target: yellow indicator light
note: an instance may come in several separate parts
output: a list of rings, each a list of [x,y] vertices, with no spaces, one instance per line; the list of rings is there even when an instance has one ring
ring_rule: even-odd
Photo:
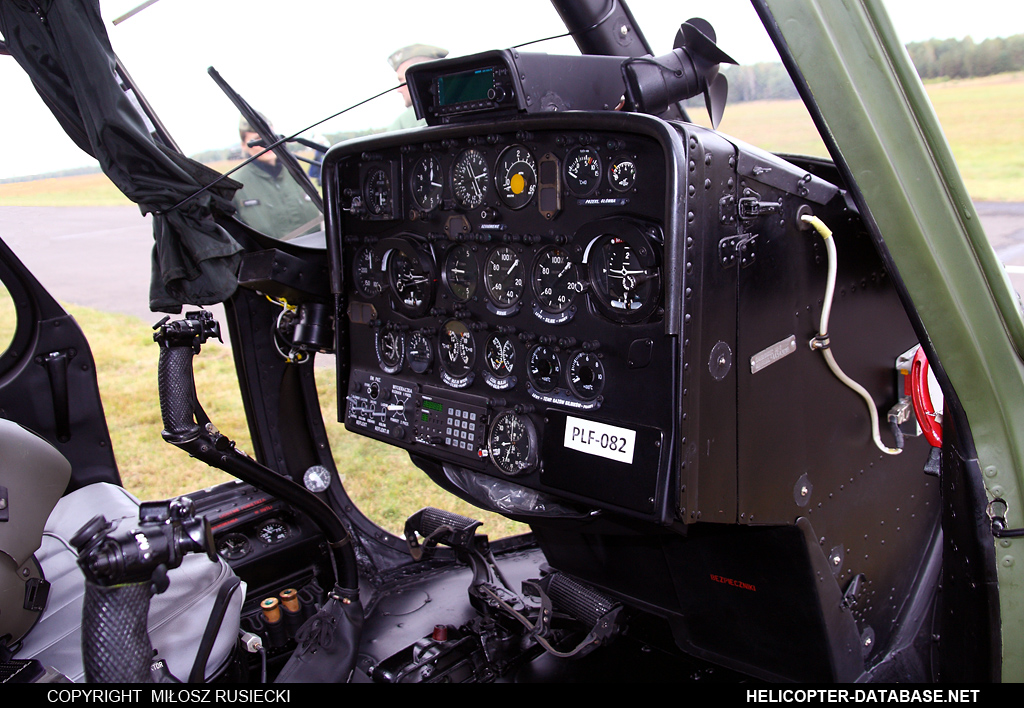
[[[523,192],[525,188],[525,179],[522,174],[518,174],[513,175],[510,181],[510,188],[513,194],[517,195]]]

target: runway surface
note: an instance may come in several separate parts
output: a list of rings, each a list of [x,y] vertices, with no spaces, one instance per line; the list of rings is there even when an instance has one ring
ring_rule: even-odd
[[[59,301],[139,317],[151,325],[163,315],[151,312],[148,305],[151,255],[153,243],[151,217],[142,216],[136,206],[118,207],[0,207],[0,236]],[[977,209],[986,232],[997,254],[1010,272],[1010,278],[1018,292],[1024,293],[1024,203],[978,203]]]

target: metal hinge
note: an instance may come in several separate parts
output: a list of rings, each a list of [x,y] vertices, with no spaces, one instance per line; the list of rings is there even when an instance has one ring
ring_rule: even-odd
[[[753,263],[756,257],[756,244],[757,234],[744,233],[724,238],[719,243],[719,261],[722,268],[729,268],[739,262],[740,267],[746,267]]]

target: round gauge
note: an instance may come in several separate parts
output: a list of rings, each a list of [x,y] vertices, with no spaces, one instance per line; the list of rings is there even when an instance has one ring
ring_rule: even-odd
[[[485,362],[489,371],[497,378],[506,378],[512,374],[515,362],[515,347],[510,336],[502,334],[493,334],[488,339],[485,346]]]
[[[249,554],[252,550],[251,545],[248,539],[245,535],[238,533],[231,533],[218,540],[216,545],[217,551],[221,556],[227,560],[237,560]]]
[[[461,153],[453,164],[451,177],[452,189],[456,201],[463,207],[469,209],[477,207],[483,203],[486,193],[489,176],[489,170],[486,158],[478,149],[468,149]]]
[[[636,167],[632,158],[626,157],[621,157],[613,160],[609,167],[609,180],[611,187],[617,191],[624,192],[633,188],[636,180]]]
[[[318,493],[326,491],[330,485],[331,481],[331,473],[327,468],[321,465],[313,465],[304,472],[303,479],[304,486],[311,492]]]
[[[621,229],[621,235],[605,233],[594,239],[588,247],[586,257],[589,268],[592,295],[597,306],[607,316],[620,322],[636,322],[650,314],[656,307],[660,290],[660,273],[656,263],[653,249],[640,232]]]
[[[406,342],[406,360],[411,370],[416,373],[421,374],[425,373],[431,366],[433,359],[433,352],[431,343],[429,337],[421,331],[416,331],[411,333]]]
[[[544,310],[555,313],[563,312],[568,309],[575,295],[583,289],[579,279],[577,266],[571,262],[569,254],[564,248],[553,246],[541,251],[533,267],[532,280],[534,292]]]
[[[538,436],[532,421],[526,416],[507,409],[496,416],[489,430],[487,444],[490,459],[499,470],[507,475],[514,476],[528,473],[536,466],[538,459]]]
[[[292,534],[287,524],[280,520],[273,520],[267,522],[260,527],[257,532],[258,538],[264,543],[268,545],[276,544],[282,542]]]
[[[382,328],[377,330],[375,342],[376,352],[381,369],[390,374],[394,374],[401,370],[404,354],[404,336],[399,330],[388,328]]]
[[[466,245],[457,245],[447,252],[443,274],[445,282],[455,298],[460,301],[467,301],[475,295],[478,281],[478,267],[477,262],[471,250]]]
[[[592,400],[598,397],[603,389],[605,378],[605,373],[603,365],[597,354],[589,352],[579,352],[572,357],[568,370],[568,378],[570,390],[579,398],[583,400]]]
[[[566,157],[565,164],[565,182],[568,189],[571,194],[578,197],[584,197],[593,193],[599,185],[602,173],[602,167],[599,155],[595,148],[587,146],[579,146],[570,151]]]
[[[488,295],[499,308],[508,308],[518,303],[523,294],[525,288],[526,272],[525,267],[519,255],[513,248],[506,246],[497,247],[489,254],[485,263],[484,274],[484,282]]]
[[[443,172],[442,167],[438,159],[431,154],[420,159],[413,169],[410,184],[411,194],[414,202],[421,209],[425,211],[431,211],[440,205],[442,199],[443,181]]]
[[[386,269],[388,280],[398,308],[409,316],[421,316],[429,307],[433,298],[435,277],[431,261],[427,258],[419,256],[412,244],[403,244],[390,250],[386,256]]]
[[[355,286],[360,295],[367,298],[377,297],[383,290],[383,286],[378,260],[372,248],[364,247],[357,252],[353,264],[353,274]]]
[[[531,382],[539,391],[546,392],[554,390],[558,386],[560,375],[560,365],[557,354],[550,347],[543,345],[538,345],[532,349],[528,356],[528,371]]]
[[[537,189],[537,175],[535,159],[525,147],[520,145],[514,145],[505,149],[499,157],[495,175],[495,186],[499,196],[506,205],[513,209],[519,209],[525,207],[532,199]]]
[[[367,209],[373,214],[378,215],[391,213],[392,188],[391,178],[387,170],[378,167],[370,170],[366,176],[364,184],[364,196]]]
[[[443,325],[438,342],[440,362],[445,371],[453,377],[460,378],[465,377],[472,369],[475,359],[475,345],[472,333],[464,323],[456,319],[450,319]]]

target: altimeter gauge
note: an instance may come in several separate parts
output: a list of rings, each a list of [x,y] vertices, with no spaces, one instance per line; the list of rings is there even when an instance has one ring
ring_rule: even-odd
[[[483,153],[475,149],[470,149],[461,153],[453,164],[451,177],[452,191],[457,203],[467,209],[476,208],[484,202],[488,187],[490,172],[487,161]]]
[[[534,470],[538,461],[538,438],[535,426],[528,417],[507,409],[496,416],[489,430],[487,444],[489,457],[492,463],[503,473],[510,476],[522,475]]]

